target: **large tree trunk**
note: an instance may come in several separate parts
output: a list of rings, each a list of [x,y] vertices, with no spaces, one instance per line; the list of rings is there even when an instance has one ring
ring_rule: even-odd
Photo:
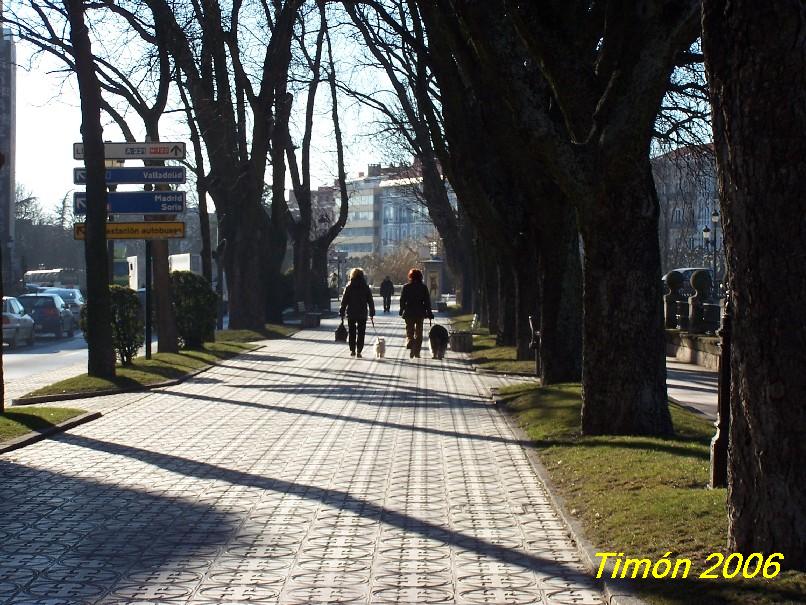
[[[806,476],[802,467],[806,454],[806,375],[804,371],[804,327],[806,323],[806,263],[804,259],[803,193],[806,119],[806,19],[800,2],[759,3],[746,0],[704,0],[703,41],[710,81],[722,212],[733,310],[731,361],[731,418],[728,477],[729,550],[743,552],[784,553],[783,567],[806,570]]]
[[[579,241],[574,212],[570,206],[560,202],[549,212],[542,213],[538,225],[541,243],[540,262],[541,299],[540,328],[540,353],[541,384],[547,385],[565,382],[577,382],[581,380],[582,364],[582,270],[579,249]]]
[[[517,261],[514,265],[515,301],[515,317],[516,359],[522,361],[534,359],[534,353],[529,346],[532,340],[532,334],[528,317],[535,317],[538,313],[540,294],[538,280],[538,265],[534,239],[530,237],[528,241],[523,241],[520,250]]]
[[[3,414],[5,410],[4,401],[4,378],[2,361],[3,363],[3,352],[2,343],[0,343],[0,414]],[[2,261],[2,246],[0,246],[0,300],[4,294],[3,290]],[[5,163],[4,155],[0,152],[0,170],[2,169]]]
[[[315,242],[312,247],[311,256],[312,298],[312,302],[319,310],[330,311],[330,295],[327,256],[327,246],[322,242]]]
[[[497,304],[498,314],[498,327],[496,343],[503,346],[514,346],[516,342],[516,330],[515,321],[516,317],[515,304],[515,277],[513,265],[499,255],[497,266],[497,288],[498,300]]]
[[[158,353],[177,353],[179,349],[179,337],[174,309],[172,288],[169,264],[169,245],[167,240],[153,240],[151,245],[152,253],[153,278],[156,303],[156,310],[158,337]],[[145,215],[144,220],[163,220],[175,218],[162,215]],[[150,140],[157,141],[159,137],[155,124]],[[146,161],[145,165],[155,165],[164,166],[164,161]],[[171,185],[156,185],[155,189],[169,191]]]
[[[658,239],[658,203],[647,160],[645,165],[636,166],[633,174],[602,192],[606,199],[593,200],[580,215],[584,248],[584,340],[582,429],[585,434],[671,435],[673,431],[666,394],[662,304]]]
[[[153,240],[151,244],[154,286],[158,332],[158,352],[163,353],[178,353],[178,333],[173,305],[172,289],[169,268],[169,246],[167,240]]]
[[[497,265],[491,256],[489,244],[482,244],[483,240],[479,237],[477,240],[477,253],[479,260],[479,265],[481,272],[481,282],[483,290],[482,298],[484,315],[480,317],[481,325],[486,326],[490,334],[497,335],[499,331],[499,314],[498,307],[499,303],[498,284],[498,270]]]
[[[478,308],[478,265],[472,253],[473,245],[473,231],[469,223],[469,219],[463,210],[460,201],[460,235],[463,247],[467,252],[465,260],[461,268],[459,277],[460,283],[458,289],[462,298],[456,302],[461,305],[462,313],[471,313]]]
[[[279,262],[271,263],[268,239],[268,219],[263,209],[256,203],[242,205],[240,209],[242,215],[238,221],[224,222],[227,245],[225,261],[230,313],[229,328],[236,329],[264,330],[266,310],[267,277],[277,265],[274,273],[279,276]],[[272,290],[278,290],[278,281],[272,283]]]
[[[310,229],[304,231],[305,223],[295,226],[296,235],[293,239],[294,273],[293,271],[295,301],[302,302],[307,306],[311,304],[312,281],[313,277],[311,273],[311,243],[309,239],[309,235]]]
[[[70,26],[70,38],[74,49],[81,102],[82,123],[81,127],[87,173],[87,204],[85,254],[87,278],[87,323],[86,338],[88,345],[88,375],[110,379],[115,376],[115,353],[112,342],[112,318],[108,280],[109,276],[105,230],[107,211],[107,200],[105,178],[103,131],[101,124],[101,90],[95,71],[88,31],[84,21],[84,6],[82,0],[65,0]]]

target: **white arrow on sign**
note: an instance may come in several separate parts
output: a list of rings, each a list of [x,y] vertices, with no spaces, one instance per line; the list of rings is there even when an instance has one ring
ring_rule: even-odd
[[[184,142],[136,142],[132,143],[122,142],[105,142],[104,147],[104,154],[106,159],[136,159],[147,160],[184,159],[186,155],[186,147]],[[73,157],[77,160],[85,159],[83,143],[73,143]]]

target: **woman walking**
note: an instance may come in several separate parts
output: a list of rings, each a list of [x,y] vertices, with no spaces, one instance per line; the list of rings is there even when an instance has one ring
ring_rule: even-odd
[[[364,345],[365,333],[367,318],[374,318],[375,310],[371,290],[366,281],[363,270],[355,267],[350,274],[350,280],[343,293],[339,312],[342,320],[347,316],[348,322],[348,342],[351,356],[362,357],[361,353]]]
[[[406,346],[410,351],[410,358],[419,358],[423,337],[423,323],[425,318],[433,319],[429,290],[423,282],[423,276],[421,271],[413,268],[408,273],[408,283],[403,286],[400,299],[400,309],[399,314],[404,318],[406,326]]]

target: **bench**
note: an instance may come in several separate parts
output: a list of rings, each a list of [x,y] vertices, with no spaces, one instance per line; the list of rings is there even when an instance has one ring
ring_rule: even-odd
[[[449,337],[449,342],[451,350],[455,352],[465,352],[470,353],[473,349],[473,336],[472,332],[466,331],[451,331]]]

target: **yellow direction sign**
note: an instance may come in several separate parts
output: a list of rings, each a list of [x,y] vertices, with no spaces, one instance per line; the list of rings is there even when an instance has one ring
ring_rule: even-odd
[[[151,222],[106,222],[106,239],[180,239],[185,237],[185,223],[180,221],[155,221]],[[74,228],[74,240],[84,240],[86,231],[85,223],[75,223]]]

